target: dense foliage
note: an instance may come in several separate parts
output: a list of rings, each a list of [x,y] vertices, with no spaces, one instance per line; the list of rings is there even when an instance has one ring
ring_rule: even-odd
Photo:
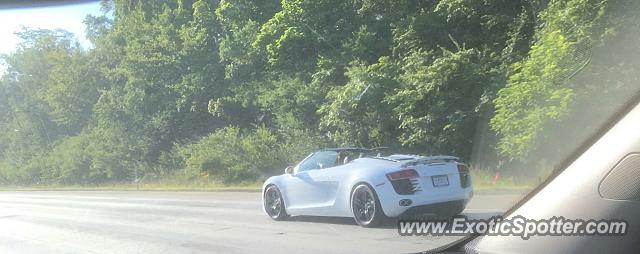
[[[588,64],[585,48],[602,47],[628,17],[610,14],[625,3],[600,0],[491,0],[469,1],[452,0],[430,1],[400,0],[162,0],[156,1],[106,0],[101,3],[105,15],[85,18],[88,38],[94,46],[82,49],[72,34],[62,31],[24,29],[19,35],[23,40],[16,51],[3,57],[6,69],[0,81],[0,184],[37,184],[41,183],[92,184],[180,174],[226,182],[249,181],[280,172],[285,166],[303,158],[310,149],[327,146],[386,146],[405,151],[424,154],[453,154],[469,160],[489,160],[528,165],[550,136],[542,131],[569,119],[571,108],[604,89],[598,86],[577,87],[568,81]],[[606,63],[592,68],[592,73],[605,72]],[[603,88],[610,90],[631,90],[625,85]]]

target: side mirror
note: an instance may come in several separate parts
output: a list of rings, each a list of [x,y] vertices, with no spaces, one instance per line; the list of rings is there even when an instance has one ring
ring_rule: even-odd
[[[289,166],[285,168],[285,174],[293,174],[294,168],[293,166]]]

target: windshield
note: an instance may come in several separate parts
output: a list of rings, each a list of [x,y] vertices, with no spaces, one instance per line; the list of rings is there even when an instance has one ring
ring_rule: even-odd
[[[0,217],[8,230],[0,234],[0,252],[15,253],[139,253],[248,252],[271,250],[285,252],[417,252],[443,246],[464,236],[408,237],[399,235],[394,222],[383,221],[374,229],[368,229],[381,216],[392,221],[422,207],[419,217],[428,215],[482,218],[500,215],[542,183],[626,104],[640,92],[639,10],[635,1],[592,0],[540,1],[488,0],[484,1],[262,0],[105,0],[63,4],[45,4],[21,8],[0,5],[0,157]],[[459,157],[411,164],[423,156]],[[365,156],[384,157],[378,160],[354,160]],[[348,163],[344,170],[323,170]]]
[[[317,152],[313,154],[303,161],[298,165],[298,172],[315,169],[321,169],[335,166],[339,160],[338,152],[332,151],[320,151],[322,152]]]

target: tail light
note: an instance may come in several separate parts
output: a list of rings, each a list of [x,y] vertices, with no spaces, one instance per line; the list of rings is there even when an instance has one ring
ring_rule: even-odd
[[[467,188],[469,185],[469,177],[470,179],[469,169],[466,165],[462,164],[458,164],[457,166],[459,174],[460,180],[460,184],[462,188]]]
[[[419,190],[416,178],[419,176],[416,170],[412,169],[403,170],[394,172],[387,174],[387,177],[390,181],[394,189],[398,194],[403,195],[410,195],[414,193]]]
[[[412,169],[407,169],[405,170],[398,171],[391,173],[387,174],[388,179],[393,181],[394,180],[406,179],[411,178],[417,177],[419,176],[416,170]]]

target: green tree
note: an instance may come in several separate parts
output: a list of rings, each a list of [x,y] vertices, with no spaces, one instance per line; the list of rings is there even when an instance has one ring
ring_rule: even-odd
[[[510,74],[507,87],[500,90],[499,95],[495,100],[496,114],[491,121],[492,128],[502,137],[499,143],[499,152],[510,159],[525,159],[531,150],[535,148],[534,142],[546,124],[553,120],[563,117],[567,112],[575,94],[574,89],[567,85],[567,79],[581,69],[588,59],[584,54],[584,49],[593,46],[599,36],[597,28],[601,23],[607,2],[598,0],[575,0],[573,1],[552,1],[547,9],[541,13],[541,21],[545,23],[537,32],[538,40],[531,48],[528,58],[514,64]]]

